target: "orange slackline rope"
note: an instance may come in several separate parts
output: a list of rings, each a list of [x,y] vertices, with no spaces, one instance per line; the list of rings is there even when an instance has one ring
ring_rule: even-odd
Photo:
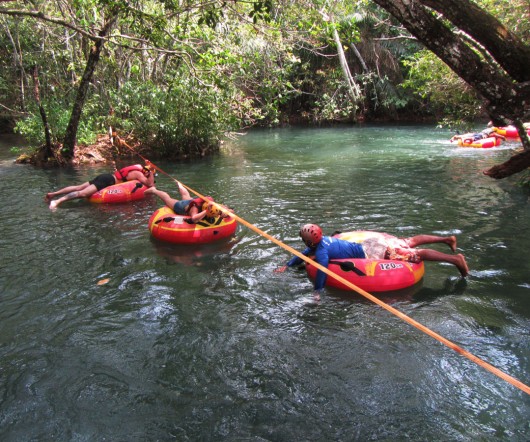
[[[300,258],[304,261],[311,264],[328,275],[332,277],[391,313],[465,357],[526,393],[530,395],[530,387],[476,356],[418,322],[396,309],[389,305],[320,264],[253,225],[231,211],[230,215],[240,223],[286,250]],[[143,159],[147,163],[192,193],[196,194],[200,198],[205,199],[205,197],[198,192],[180,182],[135,151],[125,143],[124,144],[130,149]],[[227,210],[214,201],[210,201],[218,210]]]

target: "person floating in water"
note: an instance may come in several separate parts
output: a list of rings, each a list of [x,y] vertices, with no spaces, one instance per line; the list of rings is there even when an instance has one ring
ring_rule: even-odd
[[[446,243],[455,253],[457,242],[455,236],[447,236],[419,235],[407,238],[400,238],[384,233],[369,237],[361,243],[352,242],[329,236],[323,236],[321,228],[315,224],[306,224],[300,228],[300,235],[307,248],[301,253],[306,256],[314,255],[314,261],[327,268],[331,259],[358,258],[401,260],[416,263],[427,261],[447,262],[457,267],[462,277],[466,277],[470,273],[465,257],[461,254],[452,255],[429,249],[419,249],[415,247],[425,244]],[[319,299],[319,292],[325,285],[328,275],[319,269],[314,284],[315,298]],[[289,267],[300,265],[304,261],[296,255],[283,266],[274,271],[283,272]]]
[[[228,216],[228,213],[220,210],[209,201],[213,200],[208,196],[206,200],[199,197],[195,198],[192,198],[187,189],[178,182],[179,191],[182,199],[178,200],[172,197],[166,192],[160,190],[153,186],[145,191],[145,194],[154,194],[163,201],[165,205],[174,211],[178,215],[188,216],[191,217],[185,221],[195,224],[205,218],[211,218],[209,219],[220,217],[224,218]]]
[[[148,164],[144,166],[137,164],[122,168],[113,174],[108,173],[99,175],[93,179],[80,185],[68,186],[56,191],[47,193],[43,199],[49,204],[49,208],[53,211],[62,203],[66,201],[78,198],[86,198],[103,189],[121,182],[136,180],[148,187],[154,186],[154,168]],[[52,199],[60,195],[65,195],[55,200]]]
[[[496,133],[495,128],[489,127],[479,132],[473,133],[457,134],[453,136],[450,140],[450,142],[460,141],[468,143],[492,137],[500,139],[505,142],[506,137],[500,134]]]

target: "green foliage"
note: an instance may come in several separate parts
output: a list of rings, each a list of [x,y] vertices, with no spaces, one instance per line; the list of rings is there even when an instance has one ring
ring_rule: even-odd
[[[221,90],[202,86],[189,77],[176,79],[167,89],[150,82],[129,82],[118,92],[112,92],[111,99],[115,112],[113,125],[123,132],[132,132],[142,143],[155,149],[159,154],[167,156],[178,156],[182,154],[199,154],[206,149],[217,149],[221,138],[225,130],[235,127],[234,114],[227,104],[226,97]]]
[[[70,105],[66,102],[54,101],[50,101],[43,103],[52,139],[52,143],[57,144],[62,143],[70,117],[71,112]],[[39,110],[33,105],[27,117],[18,121],[15,126],[15,132],[21,134],[31,145],[36,146],[42,145],[45,138],[44,125]],[[89,144],[93,143],[100,132],[97,120],[89,115],[85,118],[81,120],[77,135],[77,140],[79,144]]]
[[[252,4],[252,9],[249,14],[252,19],[254,24],[258,23],[258,21],[263,21],[267,22],[270,21],[270,15],[273,8],[273,4],[271,0],[267,0],[263,1],[257,1]]]
[[[322,95],[319,99],[315,101],[315,105],[312,116],[314,122],[331,122],[345,120],[349,119],[356,109],[356,108],[352,103],[348,93],[345,88],[341,86],[334,94],[330,95],[326,93]]]
[[[19,134],[23,135],[30,145],[35,146],[35,147],[43,144],[44,136],[44,129],[42,121],[39,114],[34,114],[32,113],[27,117],[18,121],[15,126],[15,132]]]
[[[473,91],[440,60],[430,52],[426,50],[419,52],[404,62],[409,74],[403,86],[410,89],[422,99],[430,104],[432,110],[439,119],[444,119],[445,124],[454,125],[455,121],[459,125],[476,120],[482,113],[480,102]]]
[[[480,0],[478,3],[491,14],[498,18],[505,26],[521,38],[527,41],[530,37],[530,27],[529,4],[528,0]]]
[[[144,143],[155,147],[163,154],[178,154],[216,147],[224,132],[244,127],[281,125],[293,120],[318,124],[329,121],[353,121],[361,112],[368,118],[384,119],[416,106],[416,115],[434,114],[442,121],[473,121],[481,110],[477,98],[450,70],[427,51],[418,52],[418,42],[402,37],[403,30],[384,11],[368,0],[332,3],[319,0],[308,3],[255,0],[248,2],[227,2],[221,0],[205,3],[171,0],[73,0],[69,2],[35,0],[19,6],[41,10],[48,16],[67,21],[86,32],[95,34],[106,16],[117,15],[118,19],[105,45],[84,105],[78,133],[78,142],[88,142],[108,128],[108,108],[116,109],[111,123],[125,132],[132,132]],[[39,67],[40,94],[49,119],[54,142],[61,142],[70,115],[78,85],[93,41],[80,33],[57,25],[27,17],[2,17],[0,24],[11,32],[0,34],[0,92],[5,98],[4,105],[20,112],[30,111],[31,117],[19,122],[16,129],[39,146],[44,140],[42,122],[33,102],[31,68]],[[481,0],[480,4],[488,8],[521,36],[528,36],[530,21],[522,14],[527,0]],[[361,102],[353,103],[344,82],[332,33],[335,27],[338,31],[352,75],[362,91]],[[20,63],[16,63],[13,41],[17,42],[16,53],[20,52]],[[322,11],[330,17],[323,19]]]
[[[214,28],[219,22],[223,16],[223,10],[215,8],[210,8],[210,9],[203,11],[202,15],[197,23],[200,25],[205,25]]]

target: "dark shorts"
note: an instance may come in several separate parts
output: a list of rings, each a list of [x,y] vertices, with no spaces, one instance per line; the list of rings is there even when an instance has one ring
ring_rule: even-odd
[[[181,215],[187,215],[187,213],[186,209],[189,204],[192,200],[180,200],[182,201],[177,201],[174,205],[173,210],[176,214]]]
[[[98,191],[110,186],[116,184],[115,180],[114,175],[110,174],[101,174],[94,178],[93,180],[89,181],[89,184],[91,184],[95,185]]]

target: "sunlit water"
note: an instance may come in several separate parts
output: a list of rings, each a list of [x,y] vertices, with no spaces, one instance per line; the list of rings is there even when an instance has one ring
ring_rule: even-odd
[[[530,396],[356,294],[326,290],[319,304],[312,303],[311,286],[303,270],[272,273],[290,257],[286,251],[241,225],[233,241],[193,248],[161,244],[150,238],[146,221],[161,204],[153,197],[126,205],[106,206],[80,201],[67,202],[52,214],[42,199],[47,191],[88,180],[110,168],[105,166],[45,170],[14,164],[9,147],[15,142],[4,136],[0,152],[1,202],[0,325],[0,440],[5,441],[48,440],[72,441],[259,440],[275,441],[426,440],[530,440]],[[431,127],[382,127],[256,131],[226,143],[219,156],[192,163],[157,163],[163,170],[192,188],[233,207],[239,216],[295,248],[303,248],[297,234],[300,224],[316,221],[328,234],[336,230],[378,230],[405,237],[421,233],[458,235],[459,252],[466,254],[472,274],[464,281],[453,266],[428,262],[422,286],[381,298],[417,321],[520,381],[530,385],[530,222],[529,193],[516,185],[516,179],[494,181],[480,171],[509,157],[513,145],[498,149],[461,149],[447,143],[451,133]],[[175,182],[160,174],[156,186],[177,196]]]

